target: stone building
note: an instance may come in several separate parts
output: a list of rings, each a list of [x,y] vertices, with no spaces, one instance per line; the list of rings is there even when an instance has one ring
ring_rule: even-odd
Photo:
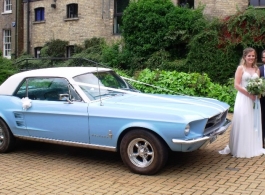
[[[190,6],[196,9],[199,5],[205,5],[204,14],[209,17],[224,17],[235,14],[238,11],[242,11],[246,9],[249,5],[253,5],[259,7],[263,5],[264,7],[265,5],[265,0],[172,0],[175,5],[179,5],[188,3]]]
[[[108,39],[113,38],[117,35],[119,35],[119,25],[120,17],[118,11],[114,13],[115,5],[113,4],[118,2],[121,4],[127,1],[127,5],[130,0],[91,0],[87,1],[83,0],[66,0],[62,1],[50,0],[33,0],[29,1],[24,1],[24,40],[25,44],[24,49],[29,53],[33,54],[37,57],[39,56],[41,47],[48,41],[56,39],[60,39],[65,41],[69,41],[69,45],[66,52],[69,57],[70,55],[74,44],[82,44],[87,39],[94,37],[103,37]],[[119,5],[117,9],[121,9]]]
[[[199,1],[196,1],[195,7],[196,7],[201,3],[206,5],[204,12],[205,15],[212,17],[212,16],[219,17],[224,17],[235,14],[238,11],[242,11],[246,9],[249,5],[249,0],[203,0]],[[264,4],[265,6],[265,3]]]
[[[36,57],[40,57],[40,50],[46,42],[55,39],[60,39],[69,42],[69,46],[66,49],[66,56],[71,56],[73,49],[73,45],[77,44],[81,44],[87,39],[94,37],[104,37],[106,40],[111,41],[120,38],[120,29],[122,13],[124,9],[128,6],[130,0],[62,0],[23,0],[23,7],[20,11],[12,11],[17,14],[5,12],[4,8],[8,2],[11,2],[13,10],[17,1],[13,0],[2,0],[2,16],[0,20],[0,27],[2,30],[2,37],[7,36],[5,29],[11,29],[11,51],[7,51],[18,55],[19,51],[17,44],[21,41],[23,45],[23,51],[32,54]],[[205,5],[204,15],[211,17],[223,17],[234,14],[239,10],[244,10],[250,5],[261,7],[265,4],[264,0],[171,0],[177,6],[184,6],[188,4],[190,7],[196,9],[200,4]],[[23,28],[12,27],[13,21],[18,25],[23,25]],[[0,41],[1,46],[5,44]],[[18,36],[23,37],[21,40]]]
[[[13,54],[15,56],[20,54],[23,50],[23,17],[18,17],[23,15],[22,2],[22,0],[1,0],[0,8],[1,12],[0,21],[1,37],[0,42],[1,50],[3,54],[3,56],[10,59]]]

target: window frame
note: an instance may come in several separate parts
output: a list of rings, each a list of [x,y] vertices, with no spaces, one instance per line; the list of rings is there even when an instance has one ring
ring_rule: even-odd
[[[178,0],[178,6],[180,7],[184,7],[188,4],[189,7],[187,8],[194,9],[194,0]]]
[[[114,12],[113,29],[113,34],[117,34],[117,35],[121,34],[120,26],[122,21],[123,9],[124,11],[125,7],[121,7],[125,5],[123,4],[124,5],[119,5],[120,1],[121,2],[125,0],[114,0]],[[127,7],[129,4],[130,0],[126,0],[128,1],[124,3],[128,3],[126,6]]]
[[[69,58],[73,56],[74,54],[74,45],[69,45],[67,46],[66,47],[66,57]]]
[[[258,7],[265,7],[265,0],[249,0],[249,6]],[[256,3],[259,5],[252,5]]]
[[[12,0],[4,0],[4,13],[12,13]]]
[[[67,4],[66,7],[66,18],[69,19],[74,18],[78,18],[78,4],[76,3],[70,3],[72,4]]]
[[[35,8],[34,11],[34,18],[35,20],[33,21],[38,22],[45,21],[45,8],[43,7],[37,7],[39,8]]]
[[[3,29],[3,57],[10,59],[11,59],[11,29]]]
[[[34,50],[34,57],[36,58],[40,58],[41,56],[41,51],[42,47],[35,47]]]

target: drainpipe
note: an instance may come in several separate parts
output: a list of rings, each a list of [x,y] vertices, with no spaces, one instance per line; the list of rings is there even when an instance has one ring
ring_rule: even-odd
[[[18,45],[18,14],[19,16],[18,10],[19,12],[18,5],[18,1],[16,1],[16,10],[15,15],[16,13],[15,18],[15,53],[14,51],[15,55],[15,60],[17,58],[18,54],[18,47],[17,49]]]
[[[30,31],[29,33],[30,27],[29,23],[30,21],[30,4],[29,6],[30,0],[27,0],[27,54],[30,54]]]

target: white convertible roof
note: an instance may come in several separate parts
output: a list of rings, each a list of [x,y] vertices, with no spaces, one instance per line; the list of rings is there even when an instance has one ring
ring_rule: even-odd
[[[13,75],[8,78],[0,87],[0,95],[12,95],[16,89],[18,85],[24,78],[31,77],[63,77],[68,79],[71,78],[75,77],[75,76],[91,72],[103,71],[107,71],[112,70],[107,68],[91,67],[57,67],[55,68],[49,68],[39,69],[21,72]]]

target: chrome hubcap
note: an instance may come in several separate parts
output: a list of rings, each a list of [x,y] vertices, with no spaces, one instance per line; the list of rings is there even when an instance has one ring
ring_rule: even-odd
[[[127,151],[130,161],[135,165],[142,168],[147,167],[153,162],[155,156],[153,148],[151,144],[146,140],[141,138],[138,138],[133,140],[129,143]]]
[[[0,145],[2,145],[4,140],[4,136],[3,131],[1,126],[0,129]]]

